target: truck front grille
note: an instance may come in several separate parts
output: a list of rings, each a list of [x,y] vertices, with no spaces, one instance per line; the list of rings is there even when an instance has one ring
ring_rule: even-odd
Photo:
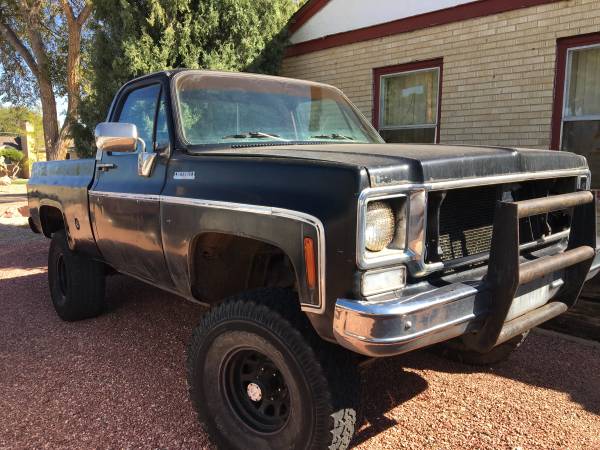
[[[518,201],[572,192],[576,191],[576,178],[565,178],[556,180],[541,180],[518,183],[486,186],[430,192],[428,203],[427,250],[426,262],[443,262],[448,268],[468,264],[474,264],[485,259],[491,248],[495,207],[498,201]],[[567,230],[570,224],[570,211],[560,211],[558,212],[525,218],[520,220],[519,239],[520,244],[530,243],[538,240],[544,236]]]
[[[482,188],[477,190],[465,189],[449,191],[440,208],[439,227],[439,236],[440,258],[443,262],[489,252],[491,243],[496,195],[496,188]]]

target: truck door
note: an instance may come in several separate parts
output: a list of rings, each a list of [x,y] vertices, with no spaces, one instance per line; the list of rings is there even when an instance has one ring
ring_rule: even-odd
[[[97,166],[95,182],[90,193],[91,210],[98,248],[107,262],[119,271],[167,287],[173,285],[163,253],[159,197],[165,182],[170,140],[166,94],[167,83],[145,81],[142,85],[136,84],[120,94],[111,114],[110,121],[136,124],[139,138],[145,142],[147,152],[157,152],[155,164],[150,176],[143,176],[138,173],[138,159],[142,144],[138,142],[137,153],[103,152]]]

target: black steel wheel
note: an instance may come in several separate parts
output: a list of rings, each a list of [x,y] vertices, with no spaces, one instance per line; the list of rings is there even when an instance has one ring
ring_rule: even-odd
[[[266,355],[252,349],[241,349],[230,355],[222,368],[224,372],[220,377],[222,384],[221,388],[225,395],[230,407],[238,416],[242,420],[258,433],[268,433],[280,431],[286,423],[290,412],[290,396],[282,373]]]
[[[354,433],[357,405],[360,399],[357,372],[350,359],[340,358],[340,350],[320,340],[316,351],[309,343],[314,341],[299,331],[305,329],[306,319],[300,311],[295,295],[287,291],[274,289],[242,294],[226,301],[206,314],[194,332],[188,350],[188,382],[191,399],[200,421],[220,448],[237,449],[344,449],[348,447]],[[326,354],[320,352],[327,348]]]

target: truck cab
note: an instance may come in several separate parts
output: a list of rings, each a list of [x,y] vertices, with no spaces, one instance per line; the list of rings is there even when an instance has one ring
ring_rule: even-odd
[[[317,83],[269,76],[178,69],[151,74],[126,83],[116,95],[105,122],[96,127],[96,159],[36,163],[28,187],[31,229],[52,239],[48,263],[51,298],[59,316],[67,321],[91,318],[103,312],[105,277],[117,271],[211,308],[201,319],[190,341],[187,366],[190,395],[200,419],[217,443],[229,448],[347,448],[357,423],[358,362],[363,358],[391,356],[433,345],[444,347],[446,355],[475,364],[501,361],[519,346],[531,328],[569,309],[576,301],[584,282],[600,269],[596,247],[595,208],[586,158],[571,153],[512,148],[401,144],[385,144],[367,120],[337,88]]]

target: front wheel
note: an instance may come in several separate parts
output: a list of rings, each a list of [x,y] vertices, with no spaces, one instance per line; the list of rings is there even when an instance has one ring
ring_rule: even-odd
[[[328,380],[326,364],[322,364],[316,354],[301,333],[279,313],[246,294],[225,302],[208,313],[194,332],[188,351],[188,382],[192,401],[200,420],[216,443],[224,448],[249,449],[344,449],[348,447],[354,431],[358,390],[350,386],[348,374],[353,373],[353,367],[334,364],[343,375],[336,382],[340,384],[346,383],[347,389],[332,388]],[[344,399],[340,392],[351,393]],[[329,356],[333,360],[337,358],[333,351]]]

